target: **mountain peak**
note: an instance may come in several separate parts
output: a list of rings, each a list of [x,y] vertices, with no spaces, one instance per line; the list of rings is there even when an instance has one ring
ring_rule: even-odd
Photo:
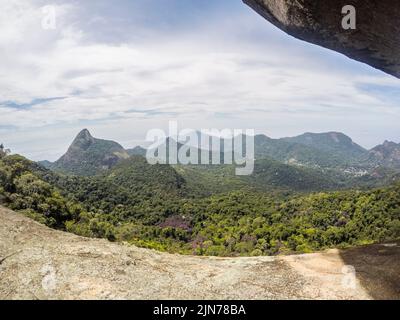
[[[289,138],[282,139],[287,142],[303,145],[310,147],[324,153],[328,158],[335,159],[339,158],[343,164],[352,163],[358,163],[361,158],[367,155],[368,151],[355,143],[353,141],[350,137],[340,132],[331,131],[331,132],[314,133],[308,132],[298,136]]]
[[[116,165],[120,160],[128,158],[128,154],[121,145],[113,141],[98,139],[94,138],[90,133],[88,129],[84,129],[78,133],[78,134],[65,154],[51,166],[52,168],[61,172],[82,175],[92,175]]]
[[[81,138],[86,139],[93,138],[93,137],[89,131],[89,130],[85,128],[85,129],[82,130],[78,133],[77,138]]]
[[[397,145],[395,142],[387,140],[385,140],[383,144],[384,147],[396,147]]]
[[[332,132],[327,132],[317,133],[307,132],[302,135],[298,136],[299,137],[305,137],[309,139],[315,138],[316,139],[320,139],[324,138],[329,140],[333,140],[334,142],[338,143],[341,141],[352,141],[352,139],[343,133],[341,132],[330,131]]]
[[[390,167],[394,166],[396,167],[400,167],[400,144],[398,144],[394,142],[386,140],[383,144],[377,146],[370,150],[370,154],[382,165],[385,165]]]
[[[83,130],[79,132],[79,133],[74,140],[71,146],[73,148],[77,148],[85,150],[91,146],[95,141],[95,140],[91,134],[90,133],[88,129],[83,129]]]

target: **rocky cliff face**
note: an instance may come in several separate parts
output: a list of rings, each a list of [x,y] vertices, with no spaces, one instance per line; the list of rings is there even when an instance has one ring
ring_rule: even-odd
[[[310,0],[242,0],[274,25],[291,35],[302,40],[316,44],[339,52],[351,58],[368,64],[383,71],[400,78],[400,33],[400,2],[389,0],[355,0],[351,1],[343,0],[320,1]],[[346,15],[342,13],[342,8],[350,4],[356,8],[356,29],[343,30],[342,19]]]

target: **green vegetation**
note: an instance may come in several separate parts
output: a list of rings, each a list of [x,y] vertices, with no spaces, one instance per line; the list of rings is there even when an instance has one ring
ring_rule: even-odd
[[[0,144],[0,203],[25,214],[51,227],[90,237],[106,238],[112,241],[122,241],[159,250],[189,254],[226,256],[271,255],[298,252],[309,252],[325,248],[350,246],[400,238],[400,183],[400,173],[396,166],[398,145],[387,142],[369,152],[352,142],[350,138],[340,133],[306,134],[294,138],[274,139],[261,135],[255,137],[256,157],[254,174],[247,176],[236,176],[234,165],[199,165],[195,166],[173,165],[149,165],[143,156],[145,149],[138,147],[127,151],[116,142],[93,138],[86,129],[79,133],[65,155],[53,164],[45,160],[39,165],[17,155],[10,156]],[[381,167],[379,163],[390,163]]]
[[[343,147],[341,143],[336,143],[332,140],[331,144],[337,144],[336,149],[332,146],[330,149],[324,144],[319,141],[322,137],[310,141],[302,136],[292,138],[278,139],[272,139],[263,135],[257,135],[255,138],[255,151],[257,159],[270,158],[282,162],[301,165],[316,168],[334,168],[339,169],[360,164],[360,157],[368,152],[364,150],[365,153],[358,153],[359,149],[356,148],[357,151],[349,150]],[[345,152],[343,149],[347,150],[349,152]],[[329,140],[326,138],[322,140]],[[324,145],[325,148],[320,147]]]
[[[147,151],[145,148],[138,146],[135,147],[131,149],[127,149],[126,152],[131,156],[139,155],[140,156],[145,156]]]
[[[355,190],[301,194],[285,191],[266,192],[238,181],[234,185],[235,190],[220,190],[216,187],[205,194],[200,192],[212,183],[212,170],[216,170],[219,184],[227,187],[231,184],[229,168],[199,168],[198,177],[192,175],[193,168],[175,167],[164,165],[151,166],[141,157],[137,156],[121,162],[112,169],[93,177],[67,176],[52,172],[20,156],[8,156],[3,153],[0,157],[0,203],[19,211],[49,226],[85,236],[106,238],[112,241],[123,241],[154,249],[188,254],[228,256],[249,255],[271,255],[298,252],[309,252],[325,248],[357,245],[400,238],[400,184],[364,191]],[[284,181],[296,180],[291,175],[296,173],[289,171]],[[201,185],[196,187],[196,178]],[[256,172],[256,176],[266,171]],[[307,184],[313,181],[300,181]],[[280,180],[273,182],[281,185]],[[224,183],[224,174],[228,181]]]
[[[8,205],[11,209],[20,211],[29,216],[51,227],[63,229],[66,221],[78,218],[81,211],[80,206],[69,202],[60,195],[59,191],[46,182],[41,179],[34,173],[35,169],[35,164],[22,157],[17,155],[15,156],[4,156],[0,157],[0,202]]]
[[[92,137],[88,130],[85,129],[80,132],[74,140],[67,152],[58,160],[54,163],[42,162],[45,166],[51,169],[62,173],[82,175],[83,176],[92,176],[100,172],[108,169],[117,164],[120,160],[128,158],[129,156],[122,146],[113,141],[98,139]]]
[[[349,165],[355,165],[359,164],[360,160],[367,159],[368,151],[360,146],[353,142],[351,138],[339,132],[329,132],[327,133],[307,133],[294,137],[281,139],[290,143],[294,143],[304,145],[319,150],[323,154],[336,162],[336,164]]]

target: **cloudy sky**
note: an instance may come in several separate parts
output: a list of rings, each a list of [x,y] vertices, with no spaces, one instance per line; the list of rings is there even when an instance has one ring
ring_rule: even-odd
[[[368,148],[387,140],[400,141],[400,80],[326,49],[304,43],[285,34],[268,23],[239,0],[90,0],[80,1],[0,0],[0,139],[9,148],[34,160],[55,160],[63,153],[80,129],[87,128],[97,137],[116,140],[126,147],[142,144],[148,130],[154,128],[167,128],[169,120],[177,120],[181,128],[249,128],[272,137],[290,136],[306,132],[340,131],[349,135],[358,143]],[[49,11],[48,5],[52,5],[56,14],[56,29],[47,28]]]

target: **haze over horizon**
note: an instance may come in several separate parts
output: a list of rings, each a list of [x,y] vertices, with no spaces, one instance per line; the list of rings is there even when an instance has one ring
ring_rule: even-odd
[[[33,160],[54,160],[61,156],[79,131],[87,127],[95,137],[117,141],[127,148],[142,144],[149,129],[158,128],[166,130],[169,120],[177,120],[181,129],[186,128],[249,128],[273,138],[299,135],[305,132],[342,132],[364,147],[369,149],[387,140],[400,143],[400,80],[334,52],[296,40],[271,25],[239,0],[169,1],[142,0],[94,1],[53,1],[56,10],[57,26],[55,30],[46,30],[41,27],[43,16],[42,8],[49,3],[42,0],[0,0],[2,8],[0,15],[0,56],[1,60],[0,95],[0,140],[15,153],[20,153]]]

